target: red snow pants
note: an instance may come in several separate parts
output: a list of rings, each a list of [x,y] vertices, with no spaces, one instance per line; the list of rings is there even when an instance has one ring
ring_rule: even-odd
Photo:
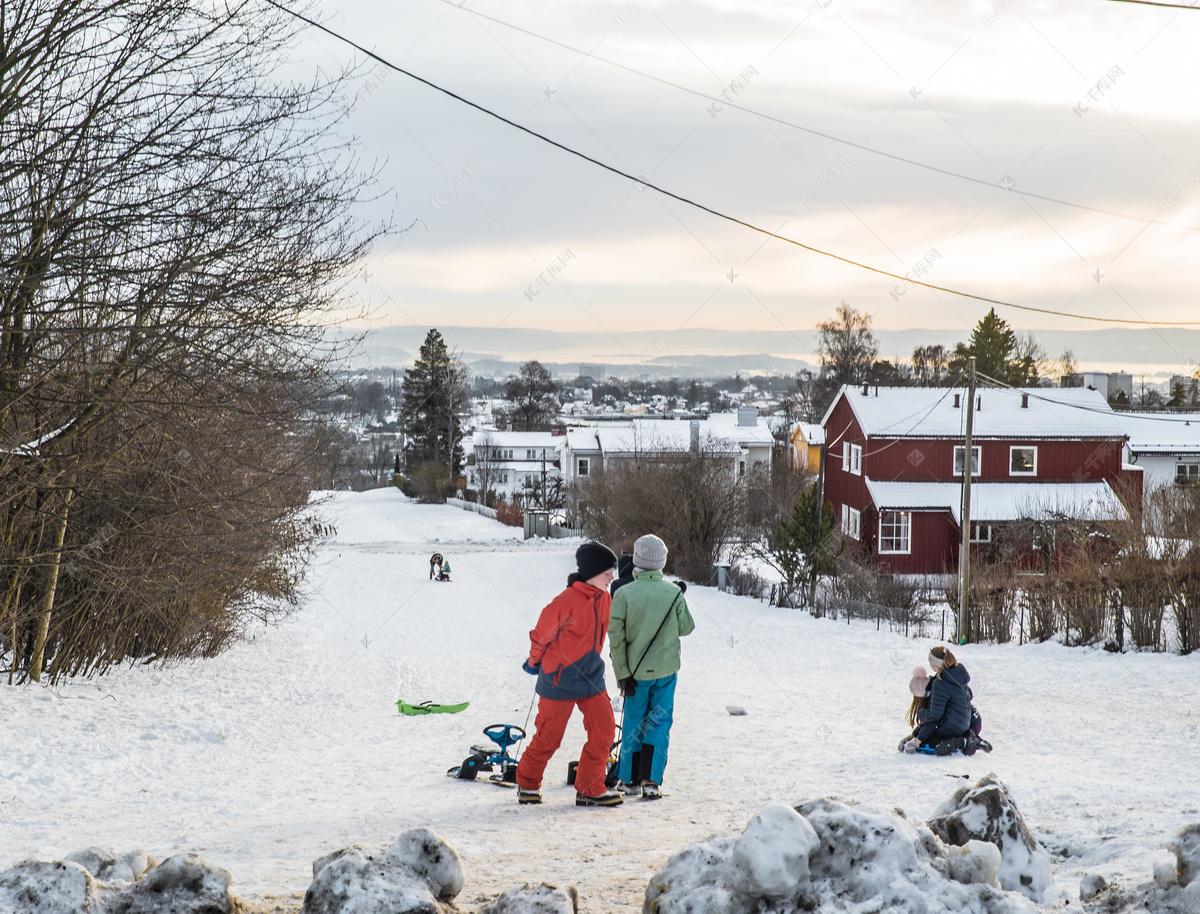
[[[588,698],[577,700],[555,700],[539,696],[534,735],[520,759],[516,777],[517,786],[526,789],[540,789],[547,764],[560,746],[573,709],[577,706],[582,713],[587,738],[580,757],[575,786],[578,793],[595,797],[604,793],[607,764],[615,734],[616,723],[608,695],[603,692]]]

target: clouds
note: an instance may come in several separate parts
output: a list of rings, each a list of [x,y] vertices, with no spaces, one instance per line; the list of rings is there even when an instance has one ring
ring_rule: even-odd
[[[698,97],[505,27],[454,3],[423,0],[394,18],[381,6],[326,2],[329,23],[405,67],[618,168],[780,234],[904,275],[936,249],[930,281],[1041,307],[1068,307],[1114,316],[1188,320],[1198,233],[1106,216],[1005,192],[1005,186],[1155,220],[1200,225],[1186,178],[1200,158],[1185,62],[1200,16],[1118,5],[1007,2],[909,6],[841,0],[742,4],[646,2],[479,4],[480,12],[711,96]],[[380,175],[398,224],[422,219],[422,228],[375,252],[369,295],[394,322],[483,324],[504,314],[513,326],[569,327],[586,315],[589,301],[616,325],[633,321],[669,330],[695,319],[710,327],[809,328],[843,298],[874,313],[879,326],[958,326],[978,318],[972,305],[909,288],[900,309],[895,284],[730,225],[559,151],[392,72],[361,93],[350,119],[369,157],[387,158]],[[880,156],[738,110],[734,104],[979,180],[973,183]],[[350,54],[325,37],[296,49],[300,58],[348,59]],[[526,293],[568,249],[575,258],[533,297]],[[1017,326],[1046,325],[1009,311]]]

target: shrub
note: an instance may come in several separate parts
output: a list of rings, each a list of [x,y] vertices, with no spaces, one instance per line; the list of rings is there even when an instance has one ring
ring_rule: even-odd
[[[524,511],[520,506],[502,499],[496,502],[495,506],[496,514],[496,519],[505,525],[517,527],[523,527],[524,523]]]

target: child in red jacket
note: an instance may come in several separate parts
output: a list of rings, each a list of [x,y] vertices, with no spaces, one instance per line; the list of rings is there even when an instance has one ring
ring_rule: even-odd
[[[523,669],[538,677],[536,690],[539,698],[534,734],[520,760],[516,776],[519,804],[541,803],[540,787],[547,763],[559,747],[574,707],[580,708],[587,736],[576,775],[577,806],[614,806],[622,804],[621,794],[606,788],[607,761],[615,734],[616,724],[605,683],[605,665],[600,653],[608,630],[611,602],[608,590],[617,561],[613,552],[601,544],[590,541],[579,548],[575,554],[578,570],[569,576],[567,588],[542,610],[536,626],[530,633],[531,650]]]

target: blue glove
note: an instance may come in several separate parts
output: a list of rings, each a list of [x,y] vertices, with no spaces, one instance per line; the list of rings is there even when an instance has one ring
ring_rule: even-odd
[[[522,664],[522,668],[525,672],[535,676],[539,674],[540,670],[538,666],[531,664],[528,659]]]

